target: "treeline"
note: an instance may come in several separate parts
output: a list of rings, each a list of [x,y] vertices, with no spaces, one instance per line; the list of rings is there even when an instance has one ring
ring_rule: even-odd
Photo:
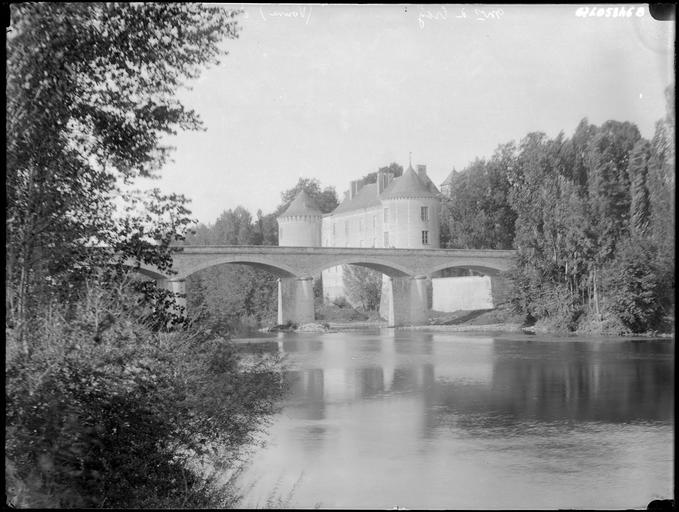
[[[176,101],[175,90],[222,54],[221,41],[238,37],[234,11],[197,4],[122,3],[13,3],[7,35],[6,290],[6,429],[5,462],[6,505],[19,508],[212,508],[234,505],[238,498],[233,489],[222,484],[219,471],[232,466],[241,449],[251,442],[280,395],[280,370],[264,358],[245,371],[235,348],[228,340],[207,335],[200,326],[188,325],[174,311],[172,294],[136,277],[126,262],[156,266],[169,273],[173,244],[181,241],[191,221],[184,197],[153,192],[122,192],[118,183],[133,184],[136,178],[154,176],[167,158],[168,149],[160,142],[168,132],[201,127],[197,115]],[[216,470],[200,470],[203,461]]]
[[[674,314],[674,192],[675,125],[673,89],[667,88],[667,116],[657,122],[653,140],[644,140],[635,124],[608,120],[599,127],[582,120],[570,138],[561,133],[552,140],[542,133],[530,133],[517,144],[502,144],[489,160],[477,160],[453,176],[450,199],[445,200],[441,215],[442,247],[518,249],[518,266],[509,276],[513,283],[511,302],[518,310],[548,329],[611,332],[642,332],[667,328],[665,321]]]

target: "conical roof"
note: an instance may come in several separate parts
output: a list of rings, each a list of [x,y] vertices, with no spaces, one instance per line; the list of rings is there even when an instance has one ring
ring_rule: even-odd
[[[304,190],[301,190],[286,209],[278,218],[296,216],[305,216],[303,215],[319,216],[323,215],[316,203]]]
[[[436,197],[436,194],[429,189],[428,184],[423,183],[410,165],[402,176],[394,180],[380,198],[387,199],[401,197]]]

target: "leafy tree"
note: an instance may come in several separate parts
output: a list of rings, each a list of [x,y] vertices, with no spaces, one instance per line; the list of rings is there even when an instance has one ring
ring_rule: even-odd
[[[649,142],[641,139],[634,147],[630,159],[628,173],[631,181],[630,226],[630,230],[634,233],[640,235],[645,235],[649,229],[650,213],[651,207],[649,193],[647,185],[648,177],[648,166],[651,154],[651,146]]]
[[[381,167],[378,172],[391,172],[394,178],[401,177],[404,171],[402,166],[394,162],[393,162],[387,166]],[[361,178],[362,184],[365,185],[369,184],[376,183],[377,179],[377,172],[371,172]]]
[[[630,191],[630,182],[628,171],[630,155],[635,145],[641,138],[638,129],[633,124],[625,122],[607,121],[599,129],[588,145],[587,163],[589,172],[588,180],[591,221],[597,236],[599,248],[596,261],[599,266],[612,257],[617,241],[628,233],[629,218],[631,198]]]
[[[365,311],[375,311],[379,309],[380,303],[382,283],[382,273],[368,268],[356,265],[343,265],[343,281],[348,297],[350,303],[355,306],[359,306]]]
[[[219,468],[231,463],[239,446],[252,440],[265,415],[271,414],[280,376],[265,362],[243,372],[233,345],[195,331],[160,332],[159,319],[169,303],[167,294],[143,281],[131,281],[121,263],[129,257],[169,270],[172,243],[181,240],[189,221],[185,198],[156,190],[120,192],[119,183],[131,185],[135,177],[156,175],[171,149],[160,145],[163,136],[179,128],[200,128],[198,117],[175,100],[175,91],[221,53],[221,40],[236,36],[235,12],[201,5],[142,3],[28,3],[11,5],[11,25],[7,35],[7,287],[11,289],[6,354],[6,452],[9,481],[8,500],[19,506],[63,508],[67,507],[162,508],[227,506],[208,476],[195,469],[195,463],[208,462]]]
[[[262,323],[275,321],[277,310],[277,278],[270,273],[244,265],[233,265],[229,264],[203,270],[189,277],[187,284],[187,303],[188,315],[191,320],[216,331],[225,333],[238,331],[244,326],[255,327]],[[272,214],[263,217],[260,209],[257,213],[257,220],[253,221],[251,214],[240,205],[235,208],[224,211],[213,225],[200,224],[192,235],[187,237],[185,245],[259,245],[266,241],[270,245],[276,245],[277,239],[272,239],[272,222],[277,232],[276,221]]]
[[[514,157],[514,148],[512,144],[500,145],[490,161],[476,160],[461,171],[453,174],[451,185],[451,196],[443,200],[440,217],[442,230],[441,239],[443,247],[464,248],[489,248],[498,249],[511,248],[513,243],[515,215],[508,202],[509,184],[507,177],[507,169],[511,167]]]
[[[334,187],[326,187],[322,191],[318,179],[303,178],[299,178],[298,183],[292,188],[281,193],[282,202],[275,211],[275,217],[278,217],[290,204],[302,189],[315,201],[322,213],[328,213],[334,210],[339,204]]]
[[[655,246],[646,239],[632,238],[622,243],[615,259],[604,270],[602,281],[608,307],[622,322],[631,332],[643,332],[657,328],[663,317],[662,297],[664,286],[661,273],[658,268],[658,261]]]
[[[201,126],[196,114],[179,103],[173,95],[186,79],[197,77],[203,66],[217,61],[221,39],[237,37],[235,12],[199,5],[144,3],[129,4],[109,3],[28,3],[11,5],[7,45],[7,284],[11,291],[9,317],[22,332],[39,303],[62,297],[76,268],[84,271],[110,259],[110,252],[92,250],[92,246],[108,247],[113,251],[128,251],[133,243],[115,219],[113,200],[120,182],[130,183],[137,176],[154,176],[166,160],[170,148],[161,144],[161,137],[178,129],[196,129]],[[153,256],[169,262],[168,237],[156,241],[155,251],[135,251],[131,256]],[[169,213],[178,197],[153,196],[158,213]],[[157,233],[136,231],[137,240],[149,241]],[[174,217],[179,233],[185,219]]]

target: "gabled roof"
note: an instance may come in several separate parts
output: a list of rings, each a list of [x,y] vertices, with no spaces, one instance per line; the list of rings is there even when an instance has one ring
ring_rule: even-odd
[[[377,183],[364,185],[352,199],[346,198],[331,214],[341,213],[355,210],[368,208],[380,205],[380,198],[378,197],[376,188]]]
[[[436,197],[436,193],[431,191],[428,183],[424,183],[410,166],[400,178],[396,179],[392,182],[393,186],[388,187],[381,196],[380,199],[391,199],[401,197]]]
[[[314,200],[302,189],[286,209],[278,218],[294,216],[312,215],[321,217],[322,213]]]

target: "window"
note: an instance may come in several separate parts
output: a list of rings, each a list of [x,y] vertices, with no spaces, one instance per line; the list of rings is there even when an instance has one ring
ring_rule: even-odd
[[[427,245],[429,244],[428,239],[428,231],[422,231],[422,243],[423,245]]]
[[[348,237],[349,227],[349,222],[347,219],[344,224],[345,228],[345,237]]]
[[[388,223],[388,216],[389,210],[388,208],[384,208],[384,223]]]
[[[389,247],[389,234],[388,232],[384,232],[384,248]]]
[[[425,222],[428,222],[429,215],[428,214],[428,207],[426,206],[422,207],[421,208],[421,220]]]
[[[363,220],[361,219],[359,219],[359,232],[363,232]]]
[[[336,233],[336,226],[334,222],[332,225],[332,232],[333,238],[335,237]]]
[[[376,228],[376,217],[378,216],[374,215],[373,216],[373,225],[372,223],[373,228],[373,232],[375,232]]]

